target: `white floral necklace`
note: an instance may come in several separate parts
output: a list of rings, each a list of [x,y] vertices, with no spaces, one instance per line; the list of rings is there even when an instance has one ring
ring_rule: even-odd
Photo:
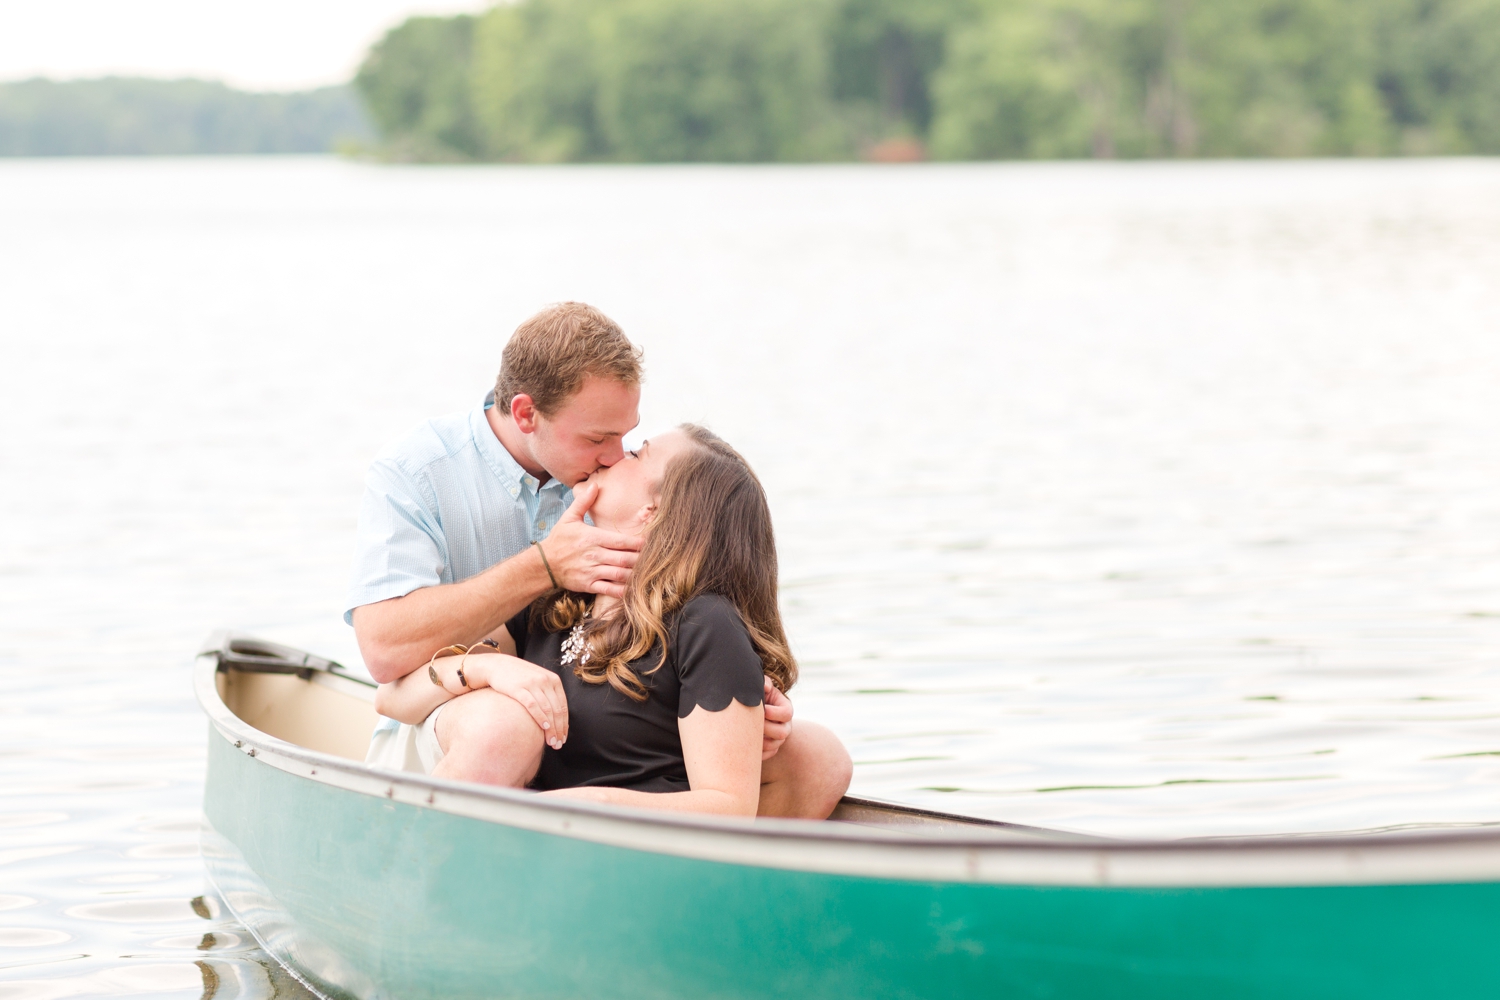
[[[577,659],[579,666],[586,665],[590,658],[591,652],[584,633],[585,626],[592,613],[592,606],[585,613],[585,615],[572,628],[561,644],[561,653],[560,664],[565,666]]]

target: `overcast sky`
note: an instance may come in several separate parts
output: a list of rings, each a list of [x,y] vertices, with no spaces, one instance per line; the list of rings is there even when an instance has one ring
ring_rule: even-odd
[[[192,76],[220,80],[245,88],[267,90],[295,89],[347,81],[370,44],[389,28],[413,13],[443,13],[483,9],[494,2],[414,0],[107,0],[0,0],[0,81],[42,76],[64,79],[115,74],[160,77]]]

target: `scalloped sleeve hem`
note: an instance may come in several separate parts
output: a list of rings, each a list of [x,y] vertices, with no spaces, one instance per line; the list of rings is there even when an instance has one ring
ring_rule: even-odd
[[[763,665],[751,642],[747,628],[731,602],[720,595],[706,594],[693,599],[682,610],[677,626],[673,654],[681,686],[677,718],[685,718],[698,706],[712,713],[724,710],[732,700],[751,708],[762,705],[764,677]]]

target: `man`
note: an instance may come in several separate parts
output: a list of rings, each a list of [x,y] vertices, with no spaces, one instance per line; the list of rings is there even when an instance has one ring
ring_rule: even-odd
[[[497,632],[507,620],[557,584],[575,592],[622,595],[641,540],[599,529],[585,521],[595,490],[585,484],[574,497],[572,487],[623,457],[623,437],[638,424],[640,352],[602,312],[580,303],[564,303],[544,310],[521,325],[506,346],[494,393],[474,412],[428,420],[377,458],[371,468],[361,509],[358,548],[346,620],[352,624],[365,662],[377,682],[392,682],[424,666],[435,651],[454,643],[472,645]],[[454,698],[409,737],[424,769],[445,778],[514,786],[523,782],[526,754],[535,752],[535,724],[520,703],[494,690],[480,689]],[[851,768],[847,753],[831,731],[804,722],[792,727],[792,705],[780,692],[767,687],[760,815],[824,818],[847,787]]]

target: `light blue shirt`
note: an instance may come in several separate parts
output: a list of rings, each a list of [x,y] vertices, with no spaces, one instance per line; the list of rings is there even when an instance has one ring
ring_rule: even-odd
[[[472,411],[426,420],[380,454],[370,466],[360,511],[354,568],[344,616],[348,624],[356,607],[406,595],[420,588],[463,581],[526,549],[534,541],[543,540],[572,502],[572,491],[553,478],[542,484],[519,465],[495,435],[484,414],[494,401],[492,393]]]

